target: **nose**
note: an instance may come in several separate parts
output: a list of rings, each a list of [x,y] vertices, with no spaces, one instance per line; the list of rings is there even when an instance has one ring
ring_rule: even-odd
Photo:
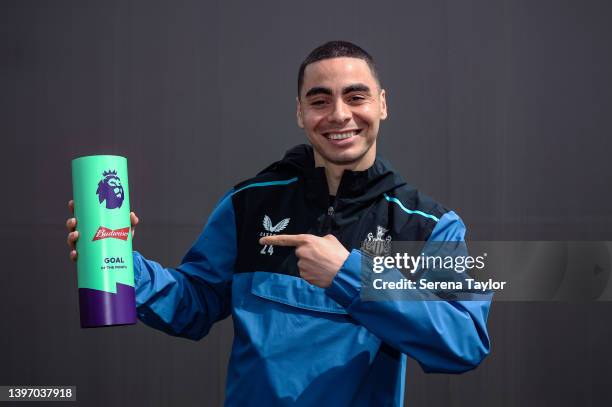
[[[337,123],[343,123],[350,119],[351,113],[348,107],[341,98],[337,98],[339,99],[334,103],[333,108],[329,116],[329,121]]]

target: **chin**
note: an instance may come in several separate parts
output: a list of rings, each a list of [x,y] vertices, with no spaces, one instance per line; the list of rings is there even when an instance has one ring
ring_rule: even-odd
[[[341,165],[346,165],[358,162],[363,158],[365,154],[344,154],[328,154],[322,155],[326,160],[334,164]]]

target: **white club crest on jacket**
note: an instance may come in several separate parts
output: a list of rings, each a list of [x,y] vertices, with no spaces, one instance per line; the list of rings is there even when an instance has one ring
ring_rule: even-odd
[[[379,225],[377,227],[376,237],[374,237],[372,233],[368,233],[367,238],[362,242],[361,249],[368,254],[375,256],[379,256],[383,254],[388,254],[391,249],[391,236],[386,236],[386,239],[384,236],[389,230]]]

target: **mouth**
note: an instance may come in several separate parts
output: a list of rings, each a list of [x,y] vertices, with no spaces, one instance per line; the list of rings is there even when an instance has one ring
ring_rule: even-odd
[[[323,136],[330,140],[343,140],[348,139],[361,133],[362,129],[351,129],[353,130],[338,131],[322,133]]]

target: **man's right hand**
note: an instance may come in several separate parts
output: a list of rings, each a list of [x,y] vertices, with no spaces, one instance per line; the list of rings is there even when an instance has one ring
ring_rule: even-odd
[[[66,220],[66,226],[69,231],[67,239],[67,243],[71,251],[69,255],[72,261],[76,261],[77,258],[76,243],[79,237],[79,233],[76,229],[77,222],[76,218],[72,217]],[[132,238],[135,234],[135,226],[138,224],[139,220],[134,212],[130,212],[130,218],[132,234]],[[71,214],[74,215],[74,201],[71,199],[68,203],[69,209]]]

